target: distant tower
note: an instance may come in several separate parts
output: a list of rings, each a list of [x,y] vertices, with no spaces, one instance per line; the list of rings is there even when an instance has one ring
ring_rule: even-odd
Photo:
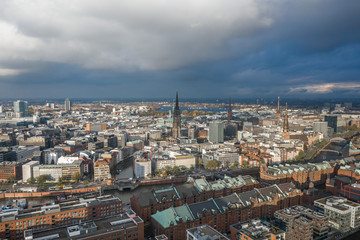
[[[24,117],[28,116],[28,102],[26,101],[18,100],[13,103],[14,105],[14,111],[17,116],[15,117]]]
[[[69,98],[66,98],[65,103],[65,110],[66,112],[70,112],[71,110],[71,102]]]
[[[280,108],[280,97],[278,96],[277,111],[276,117],[279,118],[281,117]]]
[[[285,113],[284,117],[283,128],[284,138],[288,139],[290,138],[289,131],[288,115],[287,106],[287,102],[286,105]]]
[[[172,132],[173,138],[177,139],[177,138],[181,136],[180,134],[181,126],[181,121],[180,117],[181,117],[178,101],[178,92],[176,92],[176,102],[175,107],[173,113],[173,127]]]
[[[223,143],[224,141],[224,123],[222,122],[211,122],[209,125],[209,131],[208,140],[213,143]]]
[[[229,98],[229,103],[227,117],[227,119],[229,122],[232,118],[232,111],[231,102],[231,98]]]

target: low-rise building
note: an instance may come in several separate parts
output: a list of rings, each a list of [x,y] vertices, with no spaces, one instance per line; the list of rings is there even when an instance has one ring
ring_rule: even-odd
[[[110,168],[110,163],[105,159],[99,159],[95,162],[94,167],[94,180],[97,181],[102,181],[110,178],[111,177]]]
[[[260,168],[260,182],[261,186],[264,186],[286,182],[293,182],[299,189],[308,188],[311,182],[315,185],[324,184],[326,181],[328,175],[332,176],[335,172],[335,167],[330,165],[330,163],[325,161],[321,163],[291,164],[267,166],[263,163]]]
[[[138,178],[144,178],[148,177],[149,173],[151,176],[152,170],[152,163],[150,159],[146,159],[145,158],[141,159],[136,159],[135,162],[135,167],[134,165],[135,171],[135,177]]]
[[[38,146],[16,146],[12,147],[11,146],[12,150],[16,153],[17,160],[15,161],[20,162],[24,162],[33,157],[33,153],[36,152],[40,151],[40,147]]]
[[[22,177],[22,164],[20,163],[15,162],[3,161],[4,162],[0,162],[0,181],[6,181],[10,178],[14,178],[14,180],[20,180]]]
[[[285,240],[285,232],[273,225],[268,222],[264,221],[259,220],[261,219],[255,218],[257,219],[253,219],[243,222],[234,224],[230,226],[231,238],[231,240],[245,239],[250,240],[271,240],[276,239],[281,240]]]
[[[332,197],[323,198],[315,201],[314,204],[314,209],[322,213],[329,218],[329,222],[330,226],[342,232],[346,232],[352,229],[352,228],[356,228],[360,227],[360,204],[350,201],[345,198],[332,196]]]
[[[196,164],[196,160],[195,156],[190,154],[189,155],[181,154],[174,156],[165,155],[159,156],[155,156],[153,159],[153,161],[155,165],[155,169],[163,169],[168,166],[172,168],[176,166],[181,167],[179,166],[183,166],[187,168],[190,168]]]
[[[43,151],[43,163],[46,164],[57,164],[57,161],[60,157],[65,155],[65,152],[60,148],[50,148],[52,149],[47,149]]]
[[[32,229],[34,234],[46,230],[79,223],[107,217],[119,215],[122,211],[122,201],[118,198],[108,195],[95,198],[74,200],[74,201],[44,206],[21,210],[17,209],[13,209],[0,212],[0,239],[24,239],[24,230]]]
[[[223,196],[227,196],[233,193],[239,193],[249,191],[258,186],[258,182],[250,176],[239,176],[235,178],[231,178],[227,177],[223,180],[219,180],[212,182],[208,182],[205,178],[195,179],[189,178],[187,183],[180,185],[172,186],[168,188],[164,189],[142,192],[139,194],[135,194],[131,199],[131,208],[146,222],[151,220],[151,215],[156,213],[157,211],[161,211],[174,206],[181,206],[185,203],[189,204],[204,201],[213,198],[218,198]]]
[[[238,194],[236,193],[216,199],[209,199],[206,201],[190,204],[186,204],[176,207],[172,206],[151,216],[151,221],[154,235],[165,234],[169,239],[178,240],[186,239],[186,229],[195,227],[206,224],[221,232],[226,232],[230,231],[230,225],[240,222],[246,221],[253,218],[270,218],[274,216],[274,212],[278,210],[296,205],[302,204],[302,198],[303,194],[300,190],[295,188],[293,184],[289,183],[285,183],[264,188],[256,189]]]
[[[32,176],[35,178],[40,177],[38,176],[44,175],[47,177],[47,181],[58,181],[60,177],[61,178],[65,178],[62,180],[71,181],[73,176],[78,173],[82,177],[84,172],[83,163],[84,162],[80,160],[76,160],[71,164],[51,165],[53,164],[47,165],[39,165],[33,166],[30,170],[32,169]]]
[[[217,231],[213,228],[208,225],[203,225],[201,226],[200,226],[192,228],[186,230],[186,240],[200,240],[207,239],[226,240],[230,240],[222,234]]]
[[[39,162],[37,161],[31,161],[27,163],[22,165],[22,179],[24,183],[28,181],[28,179],[33,178],[34,178],[33,173],[33,167],[37,166],[38,164],[39,166]]]
[[[302,206],[296,206],[284,209],[276,211],[274,215],[276,219],[276,225],[286,232],[286,239],[307,239],[322,240],[328,238],[329,226],[328,217],[321,213],[312,210]]]
[[[29,239],[54,239],[93,240],[97,239],[116,240],[120,239],[137,240],[144,240],[144,223],[141,218],[137,216],[133,211],[129,210],[130,211],[125,211],[115,216],[108,218],[103,218],[85,222],[81,222],[75,225],[61,227],[53,230],[53,229],[35,233],[29,232],[24,232],[33,238],[26,238]]]

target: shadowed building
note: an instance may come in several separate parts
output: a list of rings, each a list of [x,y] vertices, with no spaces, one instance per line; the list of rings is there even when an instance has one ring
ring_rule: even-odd
[[[281,117],[280,108],[280,97],[278,96],[277,111],[276,117],[279,118]]]
[[[165,234],[169,239],[178,240],[186,239],[186,229],[197,227],[206,224],[213,228],[219,232],[230,232],[230,225],[249,220],[252,218],[270,218],[274,216],[274,212],[281,209],[301,204],[303,195],[301,191],[295,188],[293,184],[289,183],[274,185],[269,187],[258,189],[254,189],[248,192],[236,193],[223,197],[215,199],[211,198],[205,201],[189,204],[186,203],[180,206],[172,206],[164,211],[159,211],[151,216],[151,220],[154,236]]]
[[[223,143],[224,141],[224,123],[220,122],[213,122],[209,124],[209,141],[213,143]]]
[[[178,101],[178,92],[176,92],[176,102],[175,107],[173,113],[173,125],[172,134],[174,139],[176,139],[181,136],[180,130],[181,132],[181,126],[180,111]]]
[[[232,114],[231,99],[230,97],[229,99],[229,103],[227,116],[227,120],[230,121],[232,118],[233,117]]]
[[[283,127],[284,139],[290,139],[289,130],[288,115],[287,107],[287,103],[286,102],[286,106],[284,118]]]

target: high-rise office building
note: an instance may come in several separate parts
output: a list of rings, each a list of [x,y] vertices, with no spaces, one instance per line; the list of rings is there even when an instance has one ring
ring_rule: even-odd
[[[325,116],[325,122],[327,122],[329,127],[333,128],[334,132],[337,132],[338,131],[337,127],[337,123],[338,121],[337,116],[333,116],[327,115],[329,116]]]
[[[70,112],[71,110],[71,102],[69,98],[66,98],[65,103],[65,110],[66,112]]]
[[[14,110],[15,114],[20,113],[20,115],[24,116],[24,117],[28,116],[28,102],[26,101],[18,100],[14,102]]]
[[[177,138],[181,136],[181,132],[180,134],[181,128],[181,122],[180,115],[181,115],[178,102],[178,92],[176,92],[176,102],[175,107],[173,113],[173,125],[172,132],[173,138],[177,139]]]
[[[209,141],[213,143],[223,143],[224,141],[224,123],[220,122],[211,122],[209,125]]]
[[[313,131],[317,133],[322,133],[326,138],[328,135],[328,123],[326,122],[314,122],[313,125]]]

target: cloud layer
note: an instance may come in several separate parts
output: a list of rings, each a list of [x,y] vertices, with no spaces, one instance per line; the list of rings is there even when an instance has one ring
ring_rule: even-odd
[[[327,83],[311,85],[308,85],[300,87],[291,88],[290,90],[293,92],[300,91],[304,91],[307,93],[331,93],[337,90],[355,90],[359,91],[360,89],[360,83],[350,82],[346,82],[342,83]]]
[[[96,93],[102,95],[106,92],[113,96],[117,94],[113,89],[104,89],[102,93],[91,89],[97,86],[118,86],[120,93],[134,95],[143,87],[147,90],[141,90],[147,97],[151,97],[150,88],[157,95],[167,96],[167,92],[176,88],[182,88],[191,95],[197,95],[192,86],[204,87],[203,96],[246,95],[251,96],[255,93],[270,96],[291,91],[294,94],[300,90],[304,90],[308,93],[328,93],[338,89],[342,80],[345,75],[351,84],[360,80],[353,78],[358,74],[359,64],[354,62],[359,59],[359,52],[360,33],[358,29],[360,21],[360,5],[357,0],[350,0],[345,4],[335,0],[305,0],[301,1],[285,0],[231,0],[167,1],[163,0],[143,1],[138,0],[126,1],[109,0],[105,1],[85,0],[66,1],[62,0],[1,0],[0,5],[0,94],[8,95],[12,91],[17,95],[33,96],[31,92],[15,92],[20,84],[41,85],[46,90],[63,82],[74,87],[88,85],[85,92]],[[74,90],[69,90],[64,86],[61,91],[53,93],[59,96],[78,95]],[[306,79],[306,82],[296,82],[296,79]],[[322,84],[329,83],[330,88]],[[127,87],[134,90],[122,90]]]

